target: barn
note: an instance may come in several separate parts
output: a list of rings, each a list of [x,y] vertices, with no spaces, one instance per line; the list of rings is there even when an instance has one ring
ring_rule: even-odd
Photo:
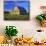
[[[15,7],[11,10],[10,14],[19,15],[25,15],[27,12],[25,8],[23,7],[17,6]]]

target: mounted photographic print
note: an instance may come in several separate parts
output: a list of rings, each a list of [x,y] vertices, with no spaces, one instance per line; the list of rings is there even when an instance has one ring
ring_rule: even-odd
[[[28,1],[25,0],[21,0],[23,1],[19,0],[21,1],[17,0],[4,0],[4,20],[29,20],[30,8],[30,2],[27,0]]]

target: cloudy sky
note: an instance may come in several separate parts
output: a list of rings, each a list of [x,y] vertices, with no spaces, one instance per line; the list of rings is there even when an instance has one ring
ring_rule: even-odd
[[[11,8],[12,10],[15,6],[19,6],[24,7],[28,12],[29,8],[29,1],[12,1],[14,0],[10,1],[6,1],[6,0],[4,2],[4,11],[11,11]]]

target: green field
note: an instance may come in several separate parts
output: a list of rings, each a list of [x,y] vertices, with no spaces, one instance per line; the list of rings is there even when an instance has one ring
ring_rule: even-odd
[[[29,20],[29,14],[23,15],[14,15],[8,14],[4,14],[4,20]]]

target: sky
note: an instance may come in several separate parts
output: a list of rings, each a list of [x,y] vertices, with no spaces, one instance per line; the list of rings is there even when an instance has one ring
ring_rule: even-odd
[[[3,0],[6,1],[30,1],[28,0]]]
[[[12,11],[10,10],[17,6],[19,6],[24,7],[28,12],[29,10],[29,1],[23,1],[25,2],[21,1],[12,1],[14,0],[10,1],[5,0],[4,3],[4,11]]]

